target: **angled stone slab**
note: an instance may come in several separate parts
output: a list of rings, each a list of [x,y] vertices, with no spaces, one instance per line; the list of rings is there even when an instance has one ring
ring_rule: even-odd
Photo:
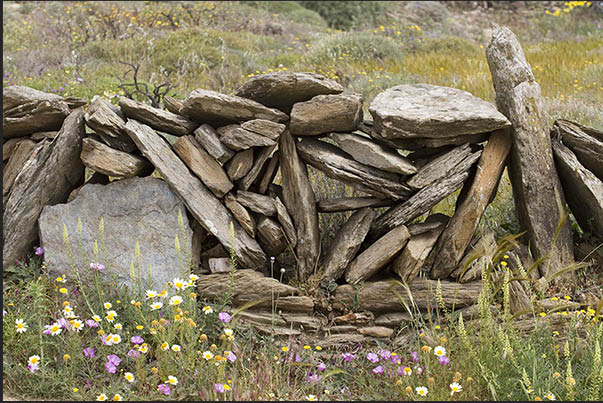
[[[241,267],[253,269],[262,269],[267,262],[266,256],[257,242],[248,235],[218,199],[195,177],[191,174],[186,166],[171,149],[167,143],[151,128],[134,120],[130,119],[126,125],[126,131],[142,152],[152,163],[183,201],[191,213],[204,228],[215,236],[225,248],[232,248]],[[231,222],[234,229],[234,243],[231,239],[230,229]]]
[[[197,142],[193,136],[183,136],[172,146],[176,153],[199,179],[209,188],[216,197],[221,198],[235,186],[233,184],[218,162],[203,149]]]
[[[512,146],[510,154],[509,171],[517,213],[522,229],[527,230],[526,237],[535,258],[549,256],[547,263],[539,266],[540,274],[547,277],[574,262],[570,223],[567,219],[557,233],[558,225],[567,213],[564,194],[555,168],[550,136],[543,110],[541,91],[527,62],[518,39],[507,27],[496,28],[486,49],[486,56],[492,76],[496,97],[497,108],[512,122]]]
[[[39,141],[47,139],[53,140],[56,136],[58,133],[58,131],[41,131],[43,132],[38,132],[34,133],[31,135],[31,139],[35,141]]]
[[[84,180],[84,166],[80,159],[83,138],[85,134],[83,111],[79,109],[70,114],[65,120],[55,140],[51,142],[43,141],[34,150],[28,162],[14,180],[10,194],[4,206],[3,224],[4,236],[3,263],[4,267],[13,264],[31,251],[38,237],[38,228],[37,221],[44,206],[65,202],[72,190],[81,185]]]
[[[269,138],[276,141],[285,130],[286,126],[283,124],[278,123],[263,119],[256,119],[248,121],[241,124],[241,128],[261,135]]]
[[[357,129],[363,118],[363,112],[362,108],[363,100],[360,95],[351,93],[346,93],[335,95],[319,95],[306,102],[295,103],[291,111],[290,131],[292,135],[299,136],[315,136],[330,132],[349,132]]]
[[[402,178],[397,174],[380,170],[360,163],[352,159],[344,152],[338,148],[328,143],[313,139],[305,138],[297,146],[298,151],[303,160],[315,168],[323,172],[328,176],[356,187],[361,186],[374,192],[377,196],[382,195],[395,199],[404,199],[411,195],[410,189],[402,183]]]
[[[166,110],[175,114],[180,114],[179,110],[182,106],[182,101],[175,98],[169,96],[165,96],[163,99],[165,107]]]
[[[119,105],[126,117],[135,119],[142,123],[146,124],[154,129],[177,136],[182,136],[191,134],[199,125],[183,116],[148,105],[122,96],[119,100]]]
[[[16,138],[10,139],[3,141],[2,148],[2,160],[7,161],[11,156],[18,148],[19,144],[25,141],[32,141],[32,138],[22,137],[20,138]]]
[[[276,208],[272,197],[251,192],[238,190],[236,195],[236,199],[239,203],[253,211],[266,216],[272,216],[276,214]]]
[[[273,182],[279,168],[279,161],[280,159],[278,150],[274,152],[274,153],[267,165],[265,172],[261,175],[261,179],[258,185],[258,193],[263,194],[267,192],[270,185]]]
[[[125,119],[120,109],[115,107],[99,96],[94,96],[85,115],[86,125],[95,131],[107,145],[118,150],[130,153],[136,150],[135,144],[127,135],[125,131]]]
[[[366,207],[355,212],[338,231],[328,247],[327,252],[321,260],[321,266],[323,271],[321,282],[325,284],[332,280],[338,280],[355,257],[361,246],[367,234],[371,224],[376,214],[371,208]]]
[[[234,182],[235,182],[243,178],[251,169],[253,165],[253,149],[248,149],[237,153],[224,165],[229,178]]]
[[[22,138],[17,144],[11,158],[4,167],[3,172],[3,200],[5,204],[15,179],[22,170],[29,160],[35,157],[34,151],[37,146],[35,142],[26,138]]]
[[[407,185],[414,189],[421,189],[431,184],[448,176],[451,171],[455,170],[456,167],[472,153],[471,148],[468,143],[455,148],[444,154],[435,158],[420,168],[418,172],[407,181]]]
[[[320,247],[320,239],[316,206],[316,199],[309,180],[306,166],[298,156],[295,141],[287,130],[279,138],[279,143],[283,198],[284,203],[291,215],[297,231],[297,239],[296,254],[298,261],[298,271],[299,277],[302,281],[308,278],[313,273],[318,262]]]
[[[275,145],[261,148],[257,153],[257,155],[254,160],[253,165],[249,171],[242,180],[238,183],[237,187],[240,189],[245,191],[249,189],[259,175],[266,162],[276,147],[276,143]]]
[[[557,120],[553,127],[553,131],[557,133],[561,138],[563,144],[572,150],[582,165],[601,180],[603,180],[603,132],[597,130],[593,128],[588,128],[566,120]],[[601,138],[601,140],[596,139]]]
[[[255,238],[256,225],[255,220],[249,213],[241,204],[237,202],[236,198],[231,194],[227,194],[224,199],[224,202],[227,208],[231,211],[233,215],[245,230],[251,237]]]
[[[265,216],[260,216],[257,225],[257,230],[258,240],[260,244],[269,256],[274,256],[275,257],[281,254],[287,247],[287,242],[283,230],[279,224],[274,220]]]
[[[295,228],[292,220],[285,206],[278,196],[274,200],[274,204],[276,209],[277,217],[282,227],[284,233],[288,241],[292,248],[296,247],[297,241],[297,236]]]
[[[85,166],[95,171],[108,176],[127,178],[137,176],[145,176],[149,175],[154,171],[154,167],[146,159],[114,149],[92,138],[88,137],[83,140],[82,150],[80,157]]]
[[[497,110],[494,105],[474,96],[468,92],[452,88],[426,84],[407,84],[392,87],[376,96],[368,109],[373,117],[375,129],[385,138],[392,139],[403,139],[434,138],[442,140],[449,137],[459,137],[465,135],[479,134],[510,126],[509,120]]]
[[[392,261],[396,254],[403,249],[410,237],[407,227],[403,225],[399,225],[380,238],[374,243],[355,258],[345,270],[345,279],[350,284],[356,284],[369,278]]]
[[[438,240],[434,250],[435,255],[430,274],[431,278],[444,278],[453,272],[464,256],[486,208],[495,194],[506,163],[507,157],[511,148],[511,137],[508,129],[503,129],[492,134],[479,159],[476,173],[470,182],[465,183],[466,191],[462,191],[453,215],[448,225]]]
[[[252,100],[236,96],[231,96],[208,90],[196,89],[184,100],[179,112],[190,119],[202,123],[237,123],[254,119],[264,119],[277,122],[283,122],[288,120],[288,116],[282,112],[275,109],[268,108],[261,104]]]
[[[322,95],[337,94],[343,92],[343,87],[338,83],[319,74],[306,72],[276,72],[267,74],[257,75],[253,77],[235,92],[235,95],[255,100],[266,106],[276,108],[288,113],[291,109],[292,105],[296,103],[306,101],[318,95]]]
[[[345,197],[343,198],[336,198],[319,200],[317,204],[318,212],[323,213],[333,213],[361,209],[367,207],[381,207],[390,206],[395,202],[391,200],[374,197]]]
[[[220,141],[229,148],[235,151],[245,150],[254,147],[259,147],[272,146],[276,144],[274,140],[256,133],[246,130],[234,125],[233,125],[222,131],[218,131],[222,133]]]
[[[560,176],[561,182],[564,188],[568,203],[573,214],[583,230],[591,233],[599,238],[603,238],[603,181],[599,180],[593,173],[585,168],[578,160],[575,154],[561,143],[554,141],[553,148],[558,171]]]
[[[235,154],[235,152],[231,150],[223,144],[215,130],[209,124],[203,124],[194,131],[195,138],[204,149],[219,162],[223,164],[232,158]]]
[[[328,136],[335,141],[341,149],[350,155],[358,162],[386,171],[396,173],[403,175],[411,175],[417,173],[417,170],[410,161],[392,149],[384,147],[365,137],[354,134],[346,133],[332,133]]]

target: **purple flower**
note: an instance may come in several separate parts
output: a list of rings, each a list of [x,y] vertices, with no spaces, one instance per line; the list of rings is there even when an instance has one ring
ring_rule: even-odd
[[[380,366],[382,365],[378,366],[371,371],[374,373],[380,375],[384,373],[384,370],[382,366]]]
[[[301,362],[301,356],[300,356],[296,353],[291,352],[289,355],[288,360],[290,361]]]
[[[44,254],[44,248],[42,247],[37,247],[35,250],[35,255],[40,256]]]
[[[318,382],[320,381],[322,377],[318,374],[313,374],[311,371],[307,373],[306,378],[306,382],[311,383]]]
[[[113,354],[107,356],[107,361],[116,366],[119,366],[121,362],[121,360],[117,355]]]
[[[137,350],[136,349],[132,349],[128,351],[127,355],[132,358],[135,359],[139,357],[141,353]]]
[[[82,352],[85,357],[91,358],[95,357],[95,349],[90,347],[84,348]]]
[[[35,373],[35,371],[39,370],[39,367],[37,363],[33,364],[28,364],[28,368],[30,372]]]
[[[388,350],[380,350],[379,353],[382,359],[386,360],[390,358],[391,356],[391,352]]]
[[[379,356],[377,354],[373,353],[368,353],[367,356],[367,358],[370,362],[375,363],[379,361]]]
[[[419,361],[418,353],[415,351],[414,351],[411,353],[413,362],[416,363]]]
[[[140,336],[136,335],[132,337],[131,337],[130,341],[135,344],[141,345],[144,341],[144,339]]]
[[[448,365],[450,361],[448,357],[446,356],[441,356],[437,358],[440,365]]]
[[[100,272],[104,270],[105,268],[105,266],[103,264],[95,262],[91,262],[93,263],[90,263],[90,268],[92,269]]]
[[[219,383],[215,383],[217,384],[214,384],[214,390],[219,393],[224,393],[225,391],[224,384]]]
[[[69,330],[70,328],[70,323],[64,318],[59,318],[57,321],[57,323],[61,328]]]
[[[62,92],[64,91],[64,87],[62,85],[60,88],[59,86],[59,91]]]
[[[157,387],[159,391],[165,395],[170,395],[171,391],[169,385],[165,384],[161,384]]]
[[[226,355],[226,358],[231,362],[235,362],[237,358],[235,354],[233,352],[229,351],[228,351]]]
[[[226,312],[221,312],[218,314],[218,318],[224,323],[226,323],[230,322],[231,318],[231,316]]]
[[[108,373],[110,373],[115,374],[116,372],[117,367],[110,362],[106,362],[105,364],[105,368]]]
[[[327,367],[327,365],[322,362],[320,362],[317,367],[319,371],[324,371]]]
[[[355,355],[351,353],[345,352],[347,353],[342,353],[342,355],[341,355],[344,361],[349,363],[351,360],[355,358]]]
[[[87,320],[86,319],[85,323],[88,327],[93,328],[95,328],[99,326],[97,322],[95,320],[91,319]]]
[[[401,358],[400,360],[399,356],[395,355],[391,355],[390,358],[392,362],[392,363],[397,364],[399,365],[401,362]]]

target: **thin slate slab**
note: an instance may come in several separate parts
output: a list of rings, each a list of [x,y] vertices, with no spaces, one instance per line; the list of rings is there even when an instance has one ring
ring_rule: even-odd
[[[263,119],[255,119],[253,120],[247,121],[241,124],[241,128],[261,135],[269,138],[276,141],[284,131],[287,127],[283,124],[278,123]]]
[[[308,278],[313,273],[318,262],[320,247],[320,239],[318,223],[318,214],[316,208],[316,199],[309,180],[306,166],[299,158],[293,137],[286,130],[279,139],[279,143],[282,183],[282,199],[287,209],[291,213],[297,232],[297,239],[296,254],[298,261],[298,271],[299,277],[302,281]]]
[[[146,159],[114,149],[92,138],[88,137],[83,140],[82,150],[80,157],[85,166],[95,171],[108,176],[127,178],[137,176],[144,176],[149,175],[154,171],[154,167]]]
[[[134,287],[140,278],[143,287],[160,287],[183,274],[178,252],[174,248],[175,237],[178,236],[182,251],[191,250],[192,235],[184,205],[163,180],[151,177],[116,180],[106,185],[86,184],[71,203],[44,207],[39,222],[41,244],[44,248],[44,258],[50,272],[61,274],[78,267],[84,279],[91,280],[90,262],[97,262],[106,266],[101,276],[108,279],[111,274],[117,276],[118,282]],[[73,266],[71,266],[69,253],[64,244],[63,226],[66,227],[72,250]],[[98,256],[94,257],[93,244],[96,239],[102,247]],[[99,226],[102,217],[104,232],[102,244],[100,240]],[[179,214],[181,215],[185,237],[181,236],[179,225]],[[80,236],[84,254],[79,252]],[[81,236],[78,230],[78,219],[81,223]],[[137,246],[141,252],[137,258]]]
[[[227,173],[230,180],[234,182],[238,181],[244,177],[250,171],[253,166],[253,158],[254,154],[253,149],[248,149],[237,153],[224,165]]]
[[[179,112],[190,119],[200,123],[237,123],[254,119],[264,119],[280,123],[288,120],[288,116],[282,112],[275,109],[268,108],[261,104],[252,100],[236,96],[231,96],[208,90],[197,89],[191,92],[191,94],[184,100]]]
[[[435,158],[420,168],[418,172],[407,181],[407,185],[414,189],[421,189],[435,182],[444,178],[449,175],[450,171],[454,170],[458,165],[470,155],[472,151],[469,144],[464,144],[453,149]]]
[[[282,227],[284,233],[291,247],[294,248],[297,243],[297,237],[296,230],[291,217],[281,199],[277,196],[274,200],[274,204],[276,209],[277,217]]]
[[[232,194],[227,194],[224,198],[224,203],[227,208],[231,211],[233,215],[245,230],[251,237],[255,238],[256,229],[256,225],[255,220],[250,214],[245,207],[240,204]]]
[[[241,128],[237,126],[233,126],[223,131],[220,141],[234,151],[246,150],[252,147],[262,147],[276,145],[275,141],[267,137],[261,135]]]
[[[555,168],[550,138],[545,115],[541,90],[526,59],[518,39],[508,28],[501,27],[494,30],[491,41],[486,49],[486,56],[491,73],[496,96],[497,107],[512,123],[511,133],[513,142],[510,154],[509,175],[513,189],[515,205],[522,230],[526,230],[525,238],[529,243],[531,251],[536,259],[546,256],[550,257],[547,263],[539,266],[540,274],[549,278],[555,271],[574,263],[571,229],[569,220],[564,220],[558,232],[557,229],[567,212],[564,194]]]
[[[239,203],[253,211],[266,216],[274,216],[276,213],[276,209],[273,198],[269,196],[263,195],[257,193],[239,190],[236,195],[236,199]]]
[[[259,175],[266,162],[275,149],[276,147],[276,143],[275,145],[259,149],[253,163],[253,165],[249,171],[241,181],[237,185],[238,188],[245,191],[249,189]]]
[[[318,212],[323,213],[333,213],[361,209],[367,207],[380,207],[391,206],[394,202],[393,200],[374,197],[345,197],[341,198],[320,199],[317,204]]]
[[[94,96],[85,115],[86,125],[95,131],[107,145],[118,150],[130,153],[136,150],[135,144],[128,136],[125,131],[125,118],[121,110],[99,96]]]
[[[392,87],[377,95],[369,107],[369,111],[373,117],[375,129],[386,139],[444,138],[484,133],[510,126],[509,120],[497,110],[494,105],[474,96],[468,92],[452,88],[426,84],[406,84]]]
[[[219,162],[223,164],[232,158],[236,153],[223,144],[215,130],[209,124],[203,124],[194,131],[195,138],[204,149]]]
[[[596,138],[603,138],[603,132],[597,130],[593,128],[588,128],[567,120],[557,120],[553,127],[553,132],[559,135],[563,144],[572,150],[582,165],[601,180],[603,180],[603,141]]]
[[[258,240],[260,244],[269,256],[274,256],[275,257],[281,254],[287,247],[287,243],[282,227],[274,220],[265,216],[260,216],[257,223],[257,230]]]
[[[336,95],[319,95],[306,102],[296,103],[291,110],[290,133],[295,136],[315,136],[326,133],[333,132],[349,132],[357,129],[363,119],[363,100],[360,95],[352,93],[345,93]]]
[[[266,106],[276,108],[288,113],[290,112],[292,106],[296,103],[306,101],[318,95],[322,95],[337,94],[343,92],[343,87],[336,82],[316,73],[300,72],[276,72],[267,74],[257,75],[253,77],[235,92],[236,95],[254,100]]]
[[[410,161],[394,150],[386,148],[362,136],[349,133],[332,133],[328,136],[335,141],[341,149],[352,156],[356,161],[385,171],[397,173],[403,175],[411,175],[417,173],[417,170]]]
[[[3,189],[3,200],[5,205],[15,179],[17,176],[23,169],[30,159],[34,158],[37,153],[33,153],[37,146],[35,142],[26,138],[22,138],[16,146],[9,161],[3,166],[3,181],[2,185]]]
[[[225,248],[231,248],[241,267],[253,269],[262,269],[267,262],[266,256],[257,242],[248,235],[218,199],[195,177],[191,174],[186,166],[176,155],[169,146],[152,128],[130,119],[126,125],[127,132],[142,152],[152,163],[183,201],[191,213],[202,226],[216,237]],[[231,223],[234,230],[234,236],[231,240],[230,229]]]
[[[258,185],[258,193],[263,194],[267,192],[269,187],[273,182],[279,168],[280,155],[277,149],[274,153],[267,165],[265,171],[261,177],[261,179]]]
[[[38,230],[37,221],[44,206],[65,202],[72,190],[80,186],[84,181],[84,166],[80,158],[82,139],[85,135],[84,120],[84,112],[79,109],[70,114],[65,120],[55,140],[51,142],[42,142],[34,151],[33,157],[24,167],[14,180],[10,195],[4,205],[3,226],[4,231],[3,262],[4,267],[13,264],[31,251],[38,237]]]
[[[148,105],[122,96],[119,100],[119,105],[127,118],[133,118],[157,130],[177,136],[182,136],[191,134],[199,125],[183,116]]]

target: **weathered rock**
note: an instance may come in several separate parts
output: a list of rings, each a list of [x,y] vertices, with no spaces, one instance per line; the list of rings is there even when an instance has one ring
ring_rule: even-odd
[[[415,320],[412,315],[406,312],[392,312],[388,313],[378,316],[375,320],[375,325],[388,327],[393,328],[397,328],[403,323],[412,322]]]
[[[322,141],[307,138],[298,143],[297,148],[299,153],[303,160],[317,169],[322,171],[329,177],[339,180],[352,186],[362,185],[378,196],[383,195],[395,199],[400,199],[407,198],[410,194],[410,189],[401,182],[401,177],[397,174],[389,172],[385,172],[372,167],[367,166],[356,161],[351,158],[337,147]]]
[[[298,271],[299,277],[302,281],[306,279],[314,272],[319,256],[320,240],[315,196],[308,178],[307,169],[298,156],[294,140],[287,130],[279,138],[279,144],[282,182],[283,186],[283,202],[292,216],[297,232],[297,239],[296,254],[298,261]]]
[[[221,244],[233,250],[238,262],[243,268],[260,269],[266,264],[266,257],[257,242],[248,235],[217,198],[196,178],[189,173],[188,169],[158,134],[149,127],[130,119],[126,125],[127,132],[142,152],[152,163],[183,201],[191,213],[204,228],[218,238]],[[231,242],[230,227],[231,221],[234,228],[234,242]]]
[[[182,101],[177,99],[170,96],[166,96],[163,98],[165,109],[168,109],[166,110],[175,114],[180,114],[179,110],[182,107],[183,103]]]
[[[266,216],[272,216],[276,214],[276,208],[272,197],[251,192],[243,191],[239,190],[236,195],[236,199],[239,203],[253,211]]]
[[[119,105],[126,117],[135,119],[151,127],[151,128],[177,136],[182,136],[192,134],[195,129],[200,125],[180,115],[151,106],[122,96],[119,100]]]
[[[353,325],[366,325],[372,323],[374,319],[374,315],[370,310],[365,312],[352,312],[344,315],[338,316],[333,319],[334,323],[339,324],[348,325],[352,324]]]
[[[280,326],[282,327],[287,326],[287,322],[277,314],[272,314],[271,312],[259,311],[253,310],[255,311],[242,311],[235,315],[235,319],[237,316],[241,322],[249,323],[255,325],[269,325]]]
[[[578,160],[575,154],[569,149],[557,141],[553,141],[553,149],[558,172],[571,210],[580,226],[586,232],[588,232],[600,238],[603,238],[603,181],[599,180],[593,173],[585,168]]]
[[[261,333],[271,336],[276,337],[285,337],[290,338],[293,336],[300,336],[301,332],[298,330],[292,329],[288,327],[282,327],[255,325],[254,327]]]
[[[408,284],[415,280],[425,261],[446,225],[448,217],[441,215],[431,215],[426,220],[440,224],[436,228],[427,231],[415,236],[411,237],[403,250],[393,262],[390,269],[399,276],[403,282]],[[422,225],[430,226],[430,222]]]
[[[285,206],[282,202],[278,195],[274,200],[274,205],[276,209],[277,218],[281,225],[285,236],[291,247],[294,248],[297,243],[297,236],[296,232],[295,227],[291,218]]]
[[[424,222],[414,224],[410,224],[407,228],[411,237],[417,236],[426,232],[438,229],[442,226],[444,226],[449,222],[450,217],[444,214],[440,213],[436,213],[434,214],[430,214]]]
[[[88,137],[83,139],[82,149],[80,157],[85,166],[93,170],[108,176],[129,178],[129,177],[150,175],[154,171],[154,167],[146,159],[114,149],[92,138]]]
[[[312,298],[307,296],[299,296],[291,295],[293,296],[278,297],[278,295],[275,291],[274,300],[274,308],[276,312],[282,311],[285,312],[292,312],[309,314],[313,312],[314,306],[314,302]],[[253,306],[257,307],[268,308],[272,308],[273,304],[271,299],[265,300]]]
[[[226,257],[219,258],[210,258],[208,262],[209,268],[211,273],[227,273],[233,270],[231,263],[231,259]]]
[[[270,302],[273,295],[281,298],[298,294],[298,290],[294,287],[284,284],[273,278],[265,277],[257,271],[245,269],[239,269],[232,273],[234,280],[232,284],[229,280],[230,274],[213,274],[205,276],[201,276],[197,281],[197,286],[200,297],[212,300],[220,300],[228,292],[232,293],[233,297],[233,304],[240,305],[253,301],[264,300]]]
[[[253,119],[264,119],[277,122],[282,122],[288,119],[287,115],[275,109],[268,108],[257,102],[236,96],[231,96],[208,90],[196,89],[184,101],[179,113],[191,119],[200,123],[237,123]]]
[[[334,309],[342,310],[354,305],[353,301],[357,298],[359,309],[368,310],[376,313],[405,311],[404,304],[411,306],[407,291],[398,281],[385,280],[387,281],[365,282],[356,292],[353,285],[349,284],[338,286],[335,292]],[[482,287],[481,281],[472,282],[464,285],[448,281],[440,281],[442,296],[445,306],[449,308],[453,306],[459,308],[475,304]],[[436,292],[437,281],[419,278],[408,285],[414,302],[419,309],[427,309],[430,303],[437,307]]]
[[[5,206],[15,179],[29,161],[35,158],[37,154],[43,145],[37,146],[35,142],[28,139],[20,139],[11,157],[8,162],[4,167],[3,172],[3,181],[2,185],[3,189],[3,201]]]
[[[468,172],[458,172],[443,180],[437,182],[420,190],[409,199],[391,208],[379,217],[373,223],[369,235],[372,239],[378,237],[398,225],[407,223],[430,209],[445,197],[457,190],[468,177]]]
[[[236,151],[245,150],[254,147],[258,147],[271,146],[277,144],[274,140],[256,133],[243,129],[234,125],[230,125],[227,130],[224,130],[220,140],[224,144],[231,149]]]
[[[365,337],[363,335],[355,333],[353,334],[342,333],[340,334],[336,334],[330,335],[326,337],[325,342],[326,346],[333,347],[344,345],[356,345],[361,344],[365,341]]]
[[[268,163],[265,171],[261,177],[262,178],[258,186],[258,193],[262,194],[266,193],[270,185],[273,181],[277,173],[279,166],[280,155],[277,150],[270,159],[269,163]]]
[[[406,226],[400,225],[390,231],[379,239],[352,261],[345,271],[345,278],[348,283],[354,284],[367,279],[391,262],[395,255],[404,248],[410,236]]]
[[[207,187],[216,197],[221,198],[235,186],[233,184],[218,162],[203,149],[197,142],[193,136],[183,136],[172,146],[176,153],[192,171]]]
[[[289,113],[293,104],[309,100],[318,95],[338,94],[343,92],[343,87],[335,81],[328,79],[321,75],[313,73],[301,72],[278,72],[259,75],[253,77],[235,92],[236,95],[254,100],[266,106],[276,108]]]
[[[253,149],[248,149],[238,153],[225,164],[228,176],[234,183],[244,177],[251,169],[253,165]]]
[[[578,159],[579,162],[601,180],[603,179],[603,132],[599,131],[597,136],[593,136],[597,130],[593,128],[585,128],[587,131],[582,130],[582,126],[566,120],[557,120],[553,127],[553,132],[556,132],[561,138],[563,145],[571,149]],[[597,137],[602,139],[598,141]]]
[[[403,157],[393,149],[386,148],[362,136],[348,133],[332,133],[328,136],[335,141],[343,151],[351,155],[353,159],[363,164],[377,168],[386,171],[396,173],[403,175],[411,175],[417,173],[417,169],[412,164],[409,160]]]
[[[5,141],[3,141],[2,148],[2,160],[5,161],[9,159],[14,152],[18,149],[18,145],[23,142],[26,141],[31,141],[32,139],[31,138],[27,138],[21,137],[22,138],[17,138],[9,139]]]
[[[528,287],[525,281],[509,281],[509,305],[511,314],[516,314],[520,312],[525,312],[530,313],[533,309],[533,305],[526,288]]]
[[[38,237],[37,220],[44,205],[51,205],[64,202],[72,190],[80,185],[84,179],[84,167],[79,157],[82,145],[82,139],[85,134],[83,112],[78,110],[71,113],[65,120],[57,137],[53,142],[41,142],[31,155],[30,160],[16,177],[13,183],[11,192],[4,205],[3,219],[4,239],[3,266],[7,267],[30,252]]]
[[[64,102],[62,97],[54,94],[45,93],[25,86],[11,86],[3,88],[3,138],[6,139],[20,137],[44,130],[56,130],[60,129],[63,122],[67,115],[71,112],[67,103]]]
[[[468,92],[453,88],[437,86],[428,84],[408,84],[393,87],[377,95],[368,109],[373,116],[375,129],[386,139],[401,139],[434,138],[442,140],[449,137],[459,137],[465,135],[479,134],[510,126],[510,122],[498,111],[494,105],[472,95]]]
[[[62,99],[69,107],[69,108],[73,110],[83,106],[87,104],[88,103],[87,99],[75,97],[66,97]]]
[[[225,206],[230,210],[233,215],[241,225],[246,232],[252,237],[255,238],[255,231],[256,227],[255,220],[249,213],[241,204],[236,201],[235,197],[231,194],[227,194],[224,199]]]
[[[273,146],[261,148],[257,154],[252,167],[242,180],[238,184],[238,188],[245,191],[248,190],[257,178],[266,162],[276,147],[274,144]]]
[[[318,211],[322,213],[331,213],[361,209],[367,207],[379,207],[390,206],[395,202],[391,200],[372,197],[345,197],[343,198],[337,198],[318,200],[317,205]]]
[[[458,282],[463,284],[481,278],[481,274],[482,268],[487,267],[490,262],[490,256],[493,254],[497,247],[493,232],[488,232],[477,241],[477,243],[468,250],[463,258],[449,277],[456,278]]]
[[[136,150],[135,144],[128,136],[125,131],[125,118],[121,115],[121,111],[99,96],[94,96],[91,102],[88,110],[85,115],[86,125],[95,131],[107,145],[118,150],[130,153]]]
[[[486,55],[493,81],[498,109],[509,119],[513,126],[511,130],[513,145],[510,153],[509,174],[512,184],[516,208],[521,226],[528,231],[526,235],[535,259],[549,255],[548,263],[539,267],[541,275],[548,277],[557,271],[573,262],[573,250],[569,220],[565,221],[557,232],[557,228],[566,213],[564,195],[554,164],[550,139],[543,110],[541,91],[526,60],[517,37],[506,27],[496,28],[486,51]]]
[[[323,322],[318,318],[313,316],[294,314],[282,313],[281,316],[287,323],[288,325],[299,329],[303,331],[316,331],[323,327]]]
[[[480,157],[475,176],[464,186],[469,190],[461,192],[463,196],[458,199],[454,214],[445,230],[439,238],[434,251],[435,255],[430,274],[431,278],[445,278],[457,267],[464,255],[476,230],[488,204],[495,194],[506,163],[507,156],[511,148],[511,138],[508,129],[503,129],[492,134]]]
[[[77,196],[79,192],[85,185],[90,184],[96,184],[105,185],[111,182],[108,176],[98,172],[95,172],[84,184],[78,187],[71,192],[68,197],[66,203],[71,203]]]
[[[541,311],[558,311],[563,310],[572,311],[580,309],[581,305],[577,302],[560,299],[546,298],[537,301],[536,304]],[[595,299],[592,305],[595,306],[599,303],[599,299]]]
[[[277,222],[265,216],[261,216],[258,220],[257,227],[258,240],[263,249],[266,251],[269,256],[273,256],[275,257],[279,255],[286,249],[287,245],[283,230]]]
[[[57,136],[58,132],[59,131],[40,131],[42,132],[38,132],[34,133],[30,136],[31,140],[38,141],[48,139],[52,140]]]
[[[250,131],[271,139],[277,141],[281,134],[285,131],[286,127],[284,124],[276,123],[268,120],[262,119],[255,119],[253,120],[247,121],[241,124],[241,128],[245,130]]]
[[[331,242],[322,260],[320,265],[323,270],[323,274],[321,278],[321,283],[327,283],[332,280],[338,280],[350,263],[354,258],[366,236],[376,213],[369,208],[369,206],[355,212],[339,230]]]
[[[79,267],[81,276],[92,270],[85,270],[83,274],[80,268],[88,268],[91,261],[97,261],[106,266],[105,273],[115,275],[122,283],[134,286],[139,277],[144,287],[161,287],[174,278],[182,275],[177,252],[173,247],[175,236],[180,235],[178,218],[181,213],[187,239],[179,239],[183,250],[191,250],[192,229],[190,229],[183,204],[164,181],[153,177],[126,179],[112,182],[107,185],[85,185],[71,203],[44,207],[39,221],[41,245],[45,248],[44,257],[50,271],[54,273],[64,273],[65,269]],[[98,257],[93,257],[93,242],[99,239],[99,223],[102,216],[104,224],[103,247]],[[70,265],[70,258],[63,239],[62,226],[66,226],[73,253],[73,266]],[[78,220],[81,220],[81,242],[85,255],[79,254],[80,235],[78,231]],[[137,244],[140,249],[140,255],[137,259],[135,251]],[[131,264],[137,264],[139,258],[140,265],[131,271]],[[148,276],[150,264],[150,279]]]
[[[435,158],[420,168],[416,175],[412,176],[407,182],[408,186],[414,189],[421,189],[449,176],[449,173],[465,160],[473,153],[468,143],[463,145],[459,146],[444,154]]]
[[[363,335],[381,338],[387,338],[393,336],[394,330],[390,328],[386,327],[378,326],[370,326],[372,327],[357,328],[357,332]]]
[[[362,121],[363,117],[362,105],[363,101],[362,97],[357,94],[349,93],[334,95],[320,95],[315,97],[308,101],[296,103],[293,107],[291,112],[290,131],[292,135],[299,136],[314,136],[330,132],[347,132],[356,130]]]
[[[221,163],[224,163],[232,158],[236,154],[227,147],[221,142],[217,133],[209,124],[203,124],[194,131],[195,138],[211,156]]]

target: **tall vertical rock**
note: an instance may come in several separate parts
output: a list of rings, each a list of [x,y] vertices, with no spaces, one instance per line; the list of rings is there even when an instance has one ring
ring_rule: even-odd
[[[554,164],[551,143],[543,110],[540,86],[536,81],[516,36],[507,27],[499,27],[494,32],[486,51],[486,55],[494,85],[497,107],[512,122],[512,146],[510,154],[509,172],[519,219],[523,229],[527,230],[527,239],[536,258],[549,255],[550,259],[540,267],[541,275],[548,276],[573,262],[571,231],[569,221],[565,221],[556,237],[556,230],[563,216],[567,214],[564,194]]]

